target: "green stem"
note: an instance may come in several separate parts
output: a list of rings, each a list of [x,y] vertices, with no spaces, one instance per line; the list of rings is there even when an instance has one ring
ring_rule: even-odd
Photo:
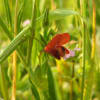
[[[33,0],[32,19],[31,19],[31,32],[32,33],[30,38],[28,42],[28,50],[27,50],[27,65],[30,66],[31,63],[31,53],[32,53],[33,39],[35,35],[35,27],[37,27],[35,26],[35,19],[36,19],[35,9],[36,10],[36,1]],[[35,26],[35,27],[34,26]]]
[[[82,19],[82,33],[83,47],[83,51],[82,49],[83,53],[83,57],[82,61],[83,59],[82,63],[83,61],[82,69],[83,67],[82,78],[82,87],[81,96],[81,100],[85,99],[82,97],[84,97],[84,93],[85,81],[85,67],[86,53],[86,38],[85,27],[85,23]],[[83,18],[86,19],[86,5],[87,1],[83,0],[80,0],[82,5],[81,4],[82,8],[82,10],[81,8]]]
[[[73,100],[74,97],[73,92],[73,81],[75,69],[74,68],[75,62],[73,60],[72,65],[73,63],[72,68],[72,79],[70,83],[71,87],[70,94],[70,100]]]
[[[19,44],[23,42],[24,39],[25,41],[26,37],[27,39],[29,34],[30,33],[26,32],[30,27],[31,26],[28,26],[22,30],[11,42],[4,50],[0,55],[0,63],[1,63],[14,51]]]
[[[82,75],[83,73],[82,78],[82,95],[81,100],[83,100],[84,91],[85,81],[85,49],[86,45],[85,40],[86,42],[85,37],[86,39],[84,29],[84,22],[82,26],[83,26],[83,33],[82,31],[83,35],[83,62],[82,60],[83,64],[83,71]]]
[[[1,63],[0,73],[2,74],[0,74],[1,78],[1,87],[4,100],[9,100],[9,99],[8,96],[9,98],[8,93],[7,84],[4,82],[6,82],[4,72],[5,74],[3,66],[2,65]]]
[[[0,25],[3,30],[9,39],[12,40],[13,38],[12,34],[11,33],[8,29],[6,25],[0,16]]]
[[[92,37],[92,46],[91,59],[94,59],[95,55],[95,49],[96,45],[95,47],[96,43],[96,13],[95,0],[92,0],[93,4],[93,17],[92,30],[93,30]]]
[[[0,63],[1,63],[13,52],[20,43],[23,43],[23,40],[27,39],[29,36],[30,34],[26,31],[30,29],[30,25],[28,26],[21,31],[15,38],[15,40],[14,38],[11,42],[4,50],[0,55]],[[26,63],[24,58],[21,58],[23,56],[19,55],[23,64],[24,66],[24,67],[29,74],[29,75],[33,81],[33,76],[32,71],[30,67],[27,67],[27,63]]]
[[[0,18],[0,25],[9,39],[12,40],[13,38],[12,34],[11,34],[6,25],[3,21],[1,17]],[[25,62],[25,59],[23,54],[20,49],[19,47],[17,50],[17,54],[21,61]]]
[[[16,73],[17,71],[16,70],[17,66],[16,68],[17,64],[17,55],[15,50],[13,53],[13,64],[12,69],[13,73],[12,84],[12,100],[16,100]],[[15,12],[14,23],[14,36],[15,38],[18,32],[17,27],[17,23],[18,17],[17,19],[18,7],[18,0],[16,0]]]
[[[12,27],[12,21],[10,8],[9,3],[8,1],[10,0],[4,0],[4,2],[6,13],[8,23],[8,27],[9,25],[11,29]]]

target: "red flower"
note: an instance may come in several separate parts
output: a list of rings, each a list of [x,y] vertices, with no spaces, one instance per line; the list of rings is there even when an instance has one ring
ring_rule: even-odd
[[[71,36],[67,33],[62,33],[64,34],[58,34],[55,36],[53,38],[44,49],[44,51],[50,54],[56,58],[57,59],[61,59],[59,58],[66,56],[64,55],[69,54],[69,50],[62,45],[66,44],[68,41],[69,43],[70,37]]]

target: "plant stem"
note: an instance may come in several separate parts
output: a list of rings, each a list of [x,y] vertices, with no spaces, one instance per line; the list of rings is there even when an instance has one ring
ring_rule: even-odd
[[[81,100],[83,100],[84,93],[85,79],[85,62],[86,58],[85,60],[86,56],[85,57],[86,53],[86,38],[85,27],[85,23],[82,19],[82,33],[83,47],[83,51],[82,49],[83,54],[83,58],[82,61],[83,59],[82,63],[83,61],[82,69],[83,67],[82,78],[82,87],[81,96]],[[81,8],[81,12],[84,19],[86,19],[86,0],[80,0],[81,3],[80,3],[82,7]]]
[[[51,2],[52,10],[56,9],[56,6],[54,0],[51,0]]]
[[[33,41],[35,34],[35,26],[36,28],[35,24],[36,14],[35,15],[36,6],[36,2],[38,1],[34,0],[33,1],[33,6],[32,13],[31,26],[31,33],[32,33],[30,38],[28,42],[28,46],[27,55],[27,65],[30,66],[31,62],[31,55],[32,51]],[[32,30],[32,28],[33,28],[33,29]]]
[[[72,68],[72,79],[70,83],[71,86],[70,91],[70,100],[73,100],[74,96],[73,98],[73,84],[74,72],[74,64],[75,64],[73,60],[72,65],[73,63]]]
[[[13,78],[12,91],[12,100],[16,100],[16,70],[17,58],[16,51],[14,51],[13,56],[13,69],[12,67],[13,71]],[[17,12],[18,4],[18,0],[16,0],[15,13],[14,26],[14,37],[16,37],[17,33]]]
[[[7,27],[3,21],[1,17],[0,18],[0,25],[9,39],[12,40],[13,38],[12,34],[10,32]],[[25,62],[25,59],[22,52],[21,51],[19,47],[17,50],[17,54],[20,60],[24,62]],[[19,34],[22,33],[21,31]],[[1,61],[1,60],[0,59],[0,61]]]
[[[84,25],[84,21],[82,25],[83,29],[83,33],[82,31],[83,37],[83,62],[82,60],[83,64],[83,71],[82,75],[83,73],[82,78],[82,93],[81,100],[83,100],[84,89],[85,83],[85,45],[86,47],[85,42],[86,41],[85,38]]]
[[[92,37],[92,47],[91,58],[93,59],[95,55],[95,50],[96,38],[96,11],[95,4],[95,0],[92,0],[93,4],[93,22],[92,26],[93,30]]]
[[[12,84],[13,82],[12,87],[12,100],[16,100],[16,64],[17,58],[16,51],[14,51],[13,56],[13,80]]]
[[[23,43],[24,40],[28,38],[29,38],[30,33],[29,33],[26,31],[30,29],[30,26],[28,26],[22,30],[11,42],[3,51],[4,52],[0,53],[0,63],[2,63],[13,51],[17,48],[19,44]],[[18,56],[22,59],[20,60],[24,62],[25,61],[24,58],[23,59],[21,52],[20,53],[21,55]],[[18,50],[19,52],[19,49]]]
[[[7,83],[6,85],[5,74],[4,68],[1,63],[0,73],[1,81],[0,79],[2,93],[3,95],[4,100],[9,100],[8,92]]]
[[[6,15],[8,23],[8,27],[9,25],[11,29],[12,27],[12,21],[10,8],[9,4],[9,0],[4,0],[5,9],[6,11]]]

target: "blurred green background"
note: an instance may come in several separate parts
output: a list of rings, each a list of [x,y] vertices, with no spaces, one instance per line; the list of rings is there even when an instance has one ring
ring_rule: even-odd
[[[25,58],[25,62],[31,62],[25,66],[21,60],[17,56],[16,86],[16,100],[100,100],[100,0],[95,0],[96,10],[96,39],[95,52],[95,56],[93,60],[91,60],[92,40],[92,35],[93,31],[92,27],[93,19],[92,21],[93,13],[93,9],[92,0],[83,0],[85,4],[81,4],[82,0],[18,0],[18,4],[17,15],[19,14],[19,22],[17,28],[18,33],[22,32],[25,27],[23,25],[27,20],[33,23],[32,27],[26,32],[28,39],[26,39],[19,44],[14,49],[19,48],[22,54]],[[70,33],[72,44],[71,42],[65,46],[71,50],[77,47],[80,48],[80,51],[75,52],[75,57],[73,57],[64,61],[63,59],[57,61],[55,58],[44,52],[40,54],[43,49],[47,43],[51,40],[54,35],[58,33],[63,33],[66,32]],[[4,23],[12,36],[14,36],[14,24],[15,10],[16,0],[0,0],[0,59],[3,59],[2,53],[5,48],[11,43],[5,31],[2,27],[1,18]],[[0,65],[0,100],[11,100],[12,94],[12,80],[13,75],[12,66],[13,61],[12,58],[13,54],[9,54],[6,58]],[[81,99],[82,91],[82,78],[83,72],[82,63],[83,65],[82,59],[84,55],[83,50],[83,33],[82,35],[83,29],[81,23],[82,19],[85,24],[84,32],[86,35],[85,39],[86,41],[85,52],[86,50],[85,59],[86,57],[85,64],[86,64],[85,69],[85,80],[84,91],[83,95],[84,99]],[[8,1],[11,17],[12,23],[12,27],[7,18],[7,13],[6,8],[8,8],[4,2],[4,1]],[[32,31],[35,35],[34,36],[38,40],[33,39],[32,43],[32,52],[29,53],[28,49],[30,44],[29,42],[32,37]],[[86,5],[86,9],[82,9],[82,5]],[[28,59],[27,60],[28,53],[32,55]],[[83,17],[82,12],[85,12],[85,18]],[[35,1],[35,7],[33,2],[33,1]],[[35,9],[33,12],[33,5]],[[33,14],[34,16],[33,21],[32,19]],[[6,51],[5,55],[8,53]]]

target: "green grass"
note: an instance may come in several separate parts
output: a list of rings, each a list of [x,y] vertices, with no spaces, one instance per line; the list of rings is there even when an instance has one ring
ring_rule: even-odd
[[[2,99],[7,100],[11,100],[12,96],[13,82],[13,60],[12,53],[16,50],[17,54],[16,65],[16,93],[16,97],[15,95],[16,100],[89,100],[100,99],[99,95],[100,91],[99,87],[100,81],[99,77],[100,71],[100,59],[100,55],[98,51],[100,51],[100,34],[99,36],[100,28],[100,23],[99,19],[100,15],[99,12],[100,8],[99,6],[100,2],[95,0],[74,0],[76,1],[70,0],[18,0],[18,4],[16,8],[15,1],[11,0],[0,0],[0,4],[4,5],[0,9],[2,12],[0,15],[0,100]],[[75,47],[80,48],[80,51],[75,51],[75,57],[66,60],[60,59],[62,60],[56,60],[55,58],[43,51],[44,48],[51,39],[55,35],[59,33],[63,33],[66,32],[70,34],[71,38],[70,42],[65,46],[69,49],[73,50]],[[28,20],[31,22],[27,25],[23,27],[23,23]],[[96,12],[95,10],[95,3],[96,5]],[[95,19],[95,12],[97,17]],[[17,32],[16,36],[14,34]],[[15,22],[16,19],[16,24]]]

